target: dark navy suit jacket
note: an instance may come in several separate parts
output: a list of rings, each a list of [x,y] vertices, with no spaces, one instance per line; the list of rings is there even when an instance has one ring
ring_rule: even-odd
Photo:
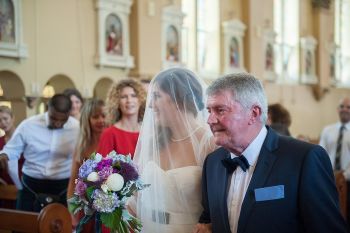
[[[318,233],[339,233],[348,232],[346,223],[340,212],[338,197],[332,167],[327,153],[322,147],[296,140],[290,137],[280,136],[268,127],[268,133],[261,149],[255,169],[242,204],[238,225],[237,233],[295,233],[299,232]],[[221,160],[231,155],[225,148],[220,148],[208,155],[204,164],[202,184],[202,202],[204,210],[200,218],[199,223],[212,223],[212,233],[231,233],[228,217],[227,202],[228,180],[229,176]],[[254,189],[275,186],[284,185],[284,198],[256,202]]]

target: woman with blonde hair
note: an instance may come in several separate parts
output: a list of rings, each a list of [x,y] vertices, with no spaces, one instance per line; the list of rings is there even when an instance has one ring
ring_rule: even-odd
[[[86,102],[83,107],[81,113],[80,128],[80,132],[73,159],[72,163],[71,176],[68,186],[67,191],[67,200],[73,196],[75,185],[75,180],[78,176],[78,172],[79,168],[84,160],[90,157],[91,154],[95,152],[102,132],[105,126],[104,101],[96,99],[93,99]],[[84,225],[83,232],[94,232],[93,220],[90,224]],[[74,228],[76,226],[81,216],[80,215],[76,216],[72,216],[72,222]]]
[[[103,156],[105,156],[114,150],[119,154],[127,155],[129,154],[133,156],[138,138],[145,107],[146,93],[142,85],[138,81],[130,79],[125,79],[111,86],[107,95],[106,102],[106,111],[107,123],[111,126],[104,130],[101,136],[97,151],[99,153]]]

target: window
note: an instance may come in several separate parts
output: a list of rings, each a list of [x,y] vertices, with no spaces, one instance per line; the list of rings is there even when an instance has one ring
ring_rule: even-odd
[[[277,34],[276,39],[276,72],[278,75],[280,80],[284,82],[290,82],[294,83],[298,82],[299,78],[299,1],[295,0],[274,0],[274,29]]]
[[[185,14],[182,36],[182,61],[191,69],[193,69],[200,73],[204,73],[209,76],[212,74],[218,74],[220,67],[220,48],[219,44],[220,40],[219,28],[220,24],[219,19],[219,1],[215,0],[195,0],[197,1],[182,0],[182,10]]]
[[[336,81],[340,85],[350,86],[350,42],[349,44],[350,38],[350,29],[349,25],[350,19],[350,0],[335,0],[335,36],[334,40],[336,45],[336,49],[335,72]]]

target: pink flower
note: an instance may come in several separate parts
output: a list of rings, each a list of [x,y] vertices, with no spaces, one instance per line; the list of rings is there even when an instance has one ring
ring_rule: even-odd
[[[76,194],[79,196],[84,196],[85,194],[85,193],[87,186],[82,180],[78,179],[76,180],[75,193]]]
[[[103,167],[98,173],[99,177],[103,180],[107,179],[109,175],[111,175],[113,172],[113,168],[111,167]]]

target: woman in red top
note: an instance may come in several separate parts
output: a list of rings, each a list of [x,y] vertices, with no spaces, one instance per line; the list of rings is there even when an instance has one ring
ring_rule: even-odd
[[[107,156],[112,150],[116,151],[116,153],[126,155],[130,154],[133,158],[139,134],[140,127],[144,112],[145,107],[146,93],[142,85],[137,81],[130,79],[126,79],[112,85],[108,92],[106,100],[106,111],[107,123],[111,125],[111,126],[105,129],[101,135],[97,151],[99,153],[103,156]],[[108,233],[111,231],[102,225],[102,233]]]
[[[99,153],[104,157],[114,150],[119,154],[127,155],[129,154],[133,157],[139,134],[140,127],[145,107],[146,92],[140,83],[131,79],[126,79],[112,85],[107,95],[106,104],[106,113],[107,121],[111,126],[105,129],[101,136],[97,151]]]

